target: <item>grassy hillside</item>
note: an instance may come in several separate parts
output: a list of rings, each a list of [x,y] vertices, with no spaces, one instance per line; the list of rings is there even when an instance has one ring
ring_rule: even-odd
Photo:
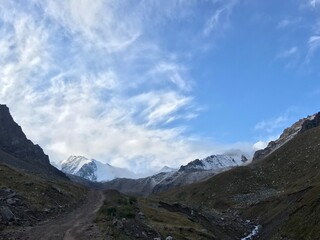
[[[179,189],[168,192],[157,197],[163,199],[169,202],[180,202],[197,209],[209,211],[232,211],[244,217],[252,220],[262,225],[259,239],[320,239],[320,199],[320,128],[318,127],[307,131],[299,135],[263,160],[244,167],[240,167],[217,175],[205,182],[195,184]]]
[[[125,195],[120,193],[115,190],[107,190],[105,193],[105,200],[103,205],[97,215],[96,221],[105,239],[125,239],[151,239],[158,238],[165,239],[170,236],[174,239],[183,239],[190,240],[197,239],[201,240],[214,239],[218,240],[225,239],[231,240],[246,236],[254,227],[252,223],[248,223],[243,218],[238,218],[231,213],[221,213],[217,211],[211,213],[200,211],[178,203],[169,204],[158,199],[144,198],[137,198]]]

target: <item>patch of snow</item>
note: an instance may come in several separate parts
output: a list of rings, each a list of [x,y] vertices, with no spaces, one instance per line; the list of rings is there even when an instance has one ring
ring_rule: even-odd
[[[93,159],[88,159],[82,156],[70,156],[69,158],[61,162],[61,170],[66,173],[75,175],[80,176],[92,181],[107,181],[112,180],[116,178],[138,178],[135,174],[125,168],[114,167],[107,163],[103,163]]]
[[[136,175],[127,169],[125,168],[120,168],[112,166],[109,164],[100,162],[96,160],[91,160],[96,164],[97,168],[96,173],[95,173],[97,177],[97,181],[108,181],[117,178],[133,178],[133,179],[137,178]]]
[[[177,169],[166,166],[164,166],[164,167],[160,169],[159,173],[164,172],[171,172],[179,170]]]
[[[256,225],[252,231],[249,235],[243,238],[240,239],[243,240],[252,240],[253,238],[254,237],[258,234],[261,227],[260,225]]]
[[[62,170],[68,173],[73,174],[77,173],[84,165],[89,163],[92,161],[82,156],[70,156],[69,158],[61,162],[61,166]]]
[[[314,120],[317,114],[313,114],[315,115],[309,116],[308,115],[307,119],[312,121],[313,120]]]

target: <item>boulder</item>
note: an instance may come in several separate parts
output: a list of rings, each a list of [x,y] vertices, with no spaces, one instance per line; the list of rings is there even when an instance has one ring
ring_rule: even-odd
[[[1,207],[0,210],[0,215],[4,221],[8,222],[13,221],[15,220],[15,216],[12,212],[8,207]]]

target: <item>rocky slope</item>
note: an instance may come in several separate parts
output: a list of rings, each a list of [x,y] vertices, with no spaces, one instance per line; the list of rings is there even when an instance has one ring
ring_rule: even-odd
[[[34,144],[27,138],[18,124],[14,122],[8,108],[4,105],[0,105],[0,239],[12,239],[10,231],[21,226],[31,226],[49,218],[54,217],[63,212],[71,210],[85,200],[87,190],[83,187],[74,184],[68,179],[66,175],[54,167],[50,165],[48,156],[43,151],[40,146]]]
[[[123,193],[146,196],[152,193],[157,193],[174,188],[205,180],[205,179],[218,173],[243,164],[248,161],[249,156],[239,151],[233,151],[223,155],[213,155],[201,160],[197,159],[184,166],[181,166],[179,170],[170,171],[166,168],[167,171],[163,171],[155,175],[149,177],[137,179],[129,179],[125,178],[119,179],[115,179],[109,182],[103,184],[104,189],[115,189]]]
[[[61,169],[64,173],[73,175],[78,176],[91,181],[98,182],[108,181],[117,178],[125,177],[130,178],[134,178],[135,174],[124,168],[120,168],[112,166],[109,164],[105,164],[93,159],[90,160],[82,156],[71,156],[61,163]]]
[[[21,128],[13,119],[9,111],[9,108],[5,105],[0,105],[0,163],[5,163],[15,167],[45,176],[54,178],[56,177],[63,178],[67,179],[67,177],[60,171],[55,168],[49,163],[49,159],[47,155],[43,152],[42,148],[38,145],[33,144],[26,136],[23,132]]]
[[[254,154],[253,161],[261,160],[262,159],[279,148],[292,139],[297,135],[302,133],[306,131],[307,130],[320,126],[320,112],[302,119],[301,119],[295,123],[290,127],[284,130],[279,139],[270,142],[266,148],[258,151]]]
[[[222,213],[229,212],[237,219],[246,219],[252,223],[252,231],[255,235],[254,239],[319,239],[320,231],[320,217],[318,213],[320,209],[319,193],[320,189],[320,177],[319,173],[320,165],[319,157],[320,153],[320,127],[316,127],[318,114],[307,120],[297,132],[291,139],[260,160],[246,166],[238,167],[216,175],[206,181],[165,192],[155,198],[171,204],[178,202],[192,208],[209,213]],[[299,131],[304,128],[303,132]]]

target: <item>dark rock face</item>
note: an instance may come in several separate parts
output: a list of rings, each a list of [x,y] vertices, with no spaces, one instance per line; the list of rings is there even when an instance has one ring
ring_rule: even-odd
[[[14,220],[15,218],[14,214],[11,211],[8,207],[2,206],[0,209],[0,215],[4,221],[9,222]]]
[[[275,141],[271,141],[266,148],[255,152],[253,159],[253,161],[261,160],[262,159],[292,139],[297,135],[302,133],[310,129],[320,126],[320,112],[317,112],[319,113],[313,115],[306,118],[301,119],[295,123],[290,127],[284,130],[280,137]]]
[[[96,177],[95,173],[97,170],[97,164],[96,166],[95,162],[91,162],[86,164],[79,170],[78,175],[79,176],[88,179],[91,181],[97,181],[97,175]]]
[[[303,123],[301,128],[301,132],[303,132],[316,127],[320,126],[320,112],[318,112],[314,117],[313,119],[306,119]]]
[[[202,160],[196,159],[194,161],[190,162],[186,165],[185,166],[181,166],[179,170],[180,172],[185,171],[196,171],[195,169],[197,166],[202,167],[203,167],[203,163],[200,161]]]
[[[22,160],[29,161],[35,161],[41,164],[49,164],[49,159],[47,155],[45,155],[43,151],[39,145],[35,145],[26,137],[21,128],[17,123],[15,123],[9,111],[8,107],[4,105],[0,105],[0,149],[9,154]]]
[[[33,144],[31,140],[27,139],[21,128],[14,120],[9,112],[9,108],[5,105],[0,105],[0,152],[1,156],[0,161],[10,165],[16,167],[32,172],[42,175],[54,177],[57,176],[67,178],[65,174],[50,165],[48,156],[44,152],[40,146]]]

